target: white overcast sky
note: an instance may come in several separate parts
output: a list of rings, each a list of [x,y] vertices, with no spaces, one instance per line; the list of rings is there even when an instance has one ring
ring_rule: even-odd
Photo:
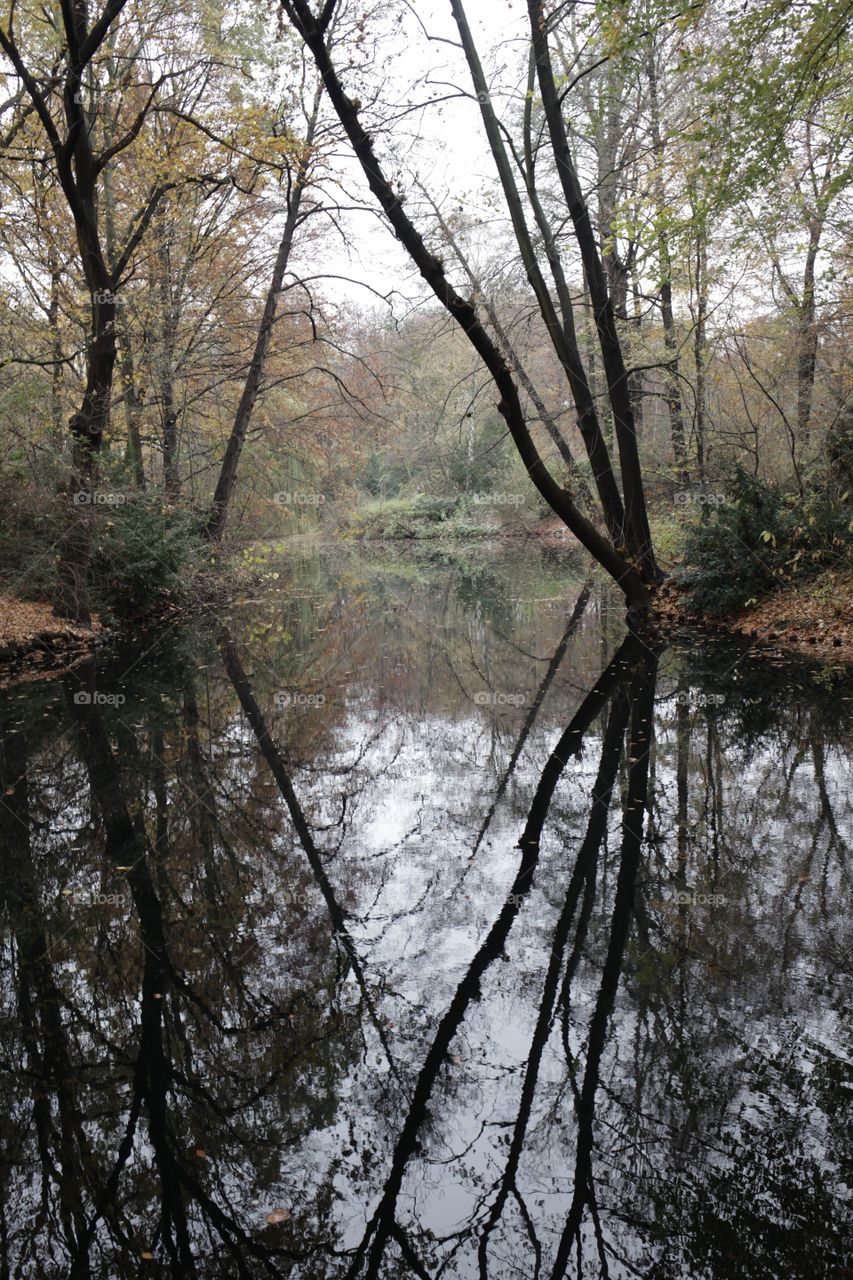
[[[487,149],[478,104],[473,97],[451,98],[401,121],[396,150],[403,163],[412,162],[432,195],[454,190],[475,204],[494,171]],[[321,266],[317,261],[315,249],[303,265],[310,274],[320,272],[361,281],[382,293],[397,287],[408,297],[423,293],[425,287],[389,231],[370,213],[353,213],[347,219],[347,231],[355,243],[351,254],[334,238],[327,239]],[[420,103],[454,93],[453,84],[470,93],[470,79],[461,49],[425,37],[419,30],[415,18],[407,16],[404,40],[389,41],[383,71],[389,78],[394,93]],[[500,46],[502,63],[508,74],[499,74],[495,84],[517,91],[519,67],[523,68],[523,38],[528,25],[524,0],[467,0],[465,10],[487,72],[493,67],[492,49]],[[414,7],[430,35],[459,42],[448,0],[414,0]],[[329,298],[371,307],[379,302],[367,289],[341,279],[326,279],[322,291]],[[422,230],[426,221],[416,216],[416,194],[407,207]],[[354,161],[345,164],[348,183],[356,177],[357,167]],[[415,129],[420,133],[420,145],[414,150],[408,140]],[[411,95],[405,93],[410,85],[416,87]],[[389,155],[383,142],[383,160]]]

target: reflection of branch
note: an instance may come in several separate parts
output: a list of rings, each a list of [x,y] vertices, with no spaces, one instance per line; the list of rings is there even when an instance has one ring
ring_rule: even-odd
[[[361,961],[348,927],[347,918],[338,901],[312,836],[311,831],[280,754],[270,735],[264,718],[242,666],[236,646],[227,629],[223,629],[219,642],[226,669],[261,750],[289,810],[294,827],[326,904],[334,929],[334,936],[341,945],[358,984],[381,1041],[391,1070],[399,1078],[385,1031],[368,988]]]
[[[584,585],[572,612],[563,636],[559,643],[528,712],[506,769],[476,839],[471,857],[476,854],[493,818],[499,803],[505,791],[546,694],[563,659],[570,639],[577,629],[591,594],[591,582],[589,579]]]
[[[386,1244],[396,1230],[396,1207],[408,1162],[416,1149],[418,1134],[426,1118],[428,1105],[437,1077],[470,1003],[480,995],[482,979],[491,965],[503,953],[510,930],[531,887],[539,856],[541,835],[553,795],[568,760],[580,752],[584,736],[617,687],[642,658],[645,647],[637,638],[629,636],[577,711],[545,765],[519,845],[521,855],[510,893],[487,935],[469,965],[439,1025],[416,1082],[411,1105],[399,1135],[384,1190],[346,1274],[353,1280],[367,1256],[367,1276],[378,1277]]]
[[[505,1170],[479,1244],[480,1274],[487,1274],[487,1256],[488,1238],[498,1221],[509,1192],[518,1195],[515,1179],[534,1099],[542,1057],[551,1032],[560,976],[570,929],[584,884],[594,885],[596,863],[606,829],[611,795],[619,764],[629,709],[628,693],[623,689],[618,692],[611,709],[602,745],[599,771],[592,791],[590,816],[585,837],[578,853],[562,910],[554,933],[549,963],[543,986],[543,993],[526,1066],[518,1111]]]
[[[627,796],[623,813],[622,848],[609,941],[598,998],[591,1022],[584,1079],[576,1106],[578,1118],[577,1148],[573,1197],[552,1270],[552,1280],[566,1275],[572,1242],[578,1236],[584,1207],[589,1204],[595,1212],[592,1160],[595,1099],[608,1022],[615,1003],[624,952],[632,919],[636,876],[639,869],[648,784],[648,770],[657,659],[647,653],[644,666],[632,683],[631,692],[632,707]]]

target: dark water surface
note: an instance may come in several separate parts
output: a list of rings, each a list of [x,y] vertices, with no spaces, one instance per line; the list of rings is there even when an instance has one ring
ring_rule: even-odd
[[[853,683],[771,663],[723,642],[682,643],[659,654],[625,637],[619,604],[553,557],[482,549],[461,560],[335,550],[280,564],[257,597],[218,616],[178,623],[58,680],[19,686],[0,695],[3,979],[0,1042],[2,1164],[1,1277],[525,1277],[841,1277],[849,1270],[853,1048],[850,1012]]]

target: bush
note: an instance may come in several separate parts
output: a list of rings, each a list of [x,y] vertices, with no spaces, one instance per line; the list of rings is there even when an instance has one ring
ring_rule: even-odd
[[[781,486],[765,483],[737,468],[727,486],[729,498],[707,524],[694,525],[687,535],[681,582],[690,590],[690,607],[697,612],[709,614],[737,611],[751,600],[798,579],[849,559],[853,548],[853,513],[850,490],[841,490],[843,476],[830,464],[801,495],[788,492]]]
[[[13,471],[0,481],[0,504],[4,516],[0,523],[0,563],[2,567],[4,588],[19,598],[39,600],[50,599],[55,589],[55,548],[60,532],[55,498],[49,489],[40,487],[26,477]]]
[[[186,570],[190,561],[198,556],[200,548],[195,520],[192,514],[167,507],[154,495],[135,492],[126,494],[124,503],[97,513],[93,533],[90,579],[93,607],[109,620],[119,621],[143,615],[168,602],[176,602],[184,596]]]
[[[491,492],[495,486],[508,472],[505,428],[493,422],[480,428],[476,433],[469,452],[469,443],[466,437],[459,439],[450,450],[447,460],[447,472],[452,485],[461,492]]]

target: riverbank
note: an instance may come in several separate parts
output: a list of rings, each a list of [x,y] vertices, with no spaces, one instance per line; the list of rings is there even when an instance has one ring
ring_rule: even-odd
[[[654,613],[664,627],[685,627],[689,629],[721,631],[752,643],[754,647],[774,656],[795,655],[840,664],[853,664],[853,573],[828,573],[812,580],[798,583],[765,596],[736,612],[698,617],[687,609],[688,593],[671,578],[655,594]]]
[[[728,630],[759,645],[853,664],[853,572],[841,573],[826,573],[811,581],[802,582],[764,597],[730,617],[721,620]]]
[[[772,655],[795,655],[837,664],[853,664],[853,574],[835,572],[771,593],[736,613],[698,618],[687,610],[687,594],[672,576],[655,594],[653,613],[661,632],[722,631],[752,643],[756,648]],[[54,617],[50,603],[25,601],[0,591],[0,688],[31,679],[56,675],[80,663],[112,637],[155,625],[162,617],[196,613],[207,605],[239,597],[249,583],[256,585],[279,575],[265,572],[270,566],[267,554],[232,550],[213,575],[208,569],[188,594],[192,603],[161,602],[161,607],[120,627],[107,627],[95,616],[91,629]],[[448,549],[469,544],[482,557],[489,558],[488,543],[494,543],[494,555],[513,544],[534,543],[559,552],[575,550],[577,545],[559,521],[540,521],[537,528],[505,526],[488,537],[447,539]],[[410,544],[412,551],[434,549],[444,541],[439,538],[413,539]],[[361,545],[380,545],[385,539],[359,538]],[[667,571],[672,570],[674,557],[661,557]]]
[[[40,674],[55,674],[57,669],[67,669],[89,656],[108,634],[97,617],[93,618],[91,627],[82,626],[54,616],[51,604],[22,600],[5,593],[0,593],[0,688],[13,683],[24,674],[27,679],[38,678]]]

